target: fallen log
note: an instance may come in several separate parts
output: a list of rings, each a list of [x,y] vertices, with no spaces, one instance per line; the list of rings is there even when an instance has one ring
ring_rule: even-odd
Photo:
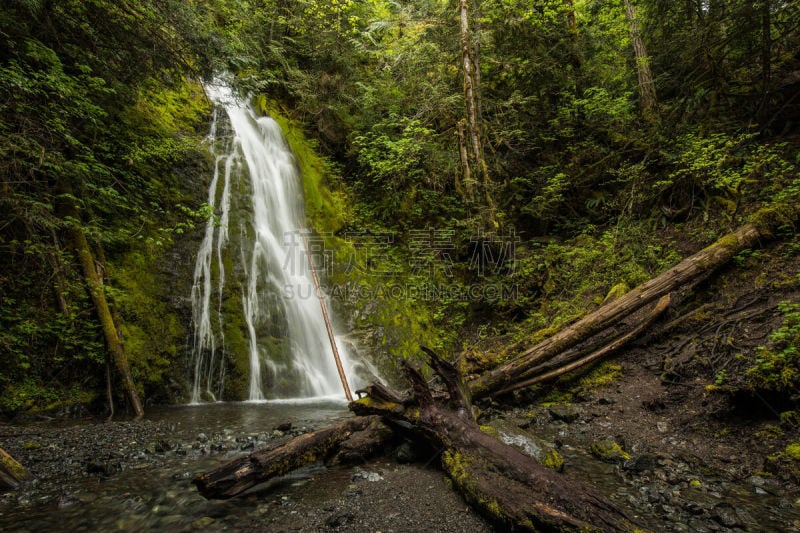
[[[632,530],[633,526],[628,517],[618,508],[586,486],[538,463],[533,458],[481,431],[473,417],[468,391],[455,368],[426,349],[435,372],[443,379],[448,392],[447,405],[434,399],[438,394],[430,389],[427,382],[417,369],[406,364],[404,370],[412,386],[412,394],[405,398],[378,385],[370,386],[367,396],[352,403],[350,409],[359,415],[378,414],[406,422],[414,433],[420,435],[441,452],[442,466],[456,488],[468,502],[490,520],[506,529],[535,531],[572,529],[614,531]],[[403,404],[402,412],[397,408]]]
[[[498,395],[507,393],[557,378],[572,371],[615,353],[639,335],[664,313],[669,306],[671,301],[670,295],[666,295],[660,299],[644,320],[635,326],[632,330],[590,354],[574,360],[564,360],[560,358],[531,369],[529,373],[535,376],[515,383],[497,392]]]
[[[381,422],[379,416],[359,416],[344,421],[338,424],[298,436],[278,446],[257,451],[193,478],[192,482],[203,496],[210,499],[227,499],[237,495],[254,486],[263,482],[286,474],[305,465],[336,458],[337,462],[344,462],[349,458],[364,458],[378,449],[381,440],[389,437],[391,433]],[[350,443],[347,453],[337,456],[341,444],[355,436],[356,441]]]
[[[800,206],[782,204],[756,212],[749,222],[734,232],[721,238],[711,245],[683,260],[674,267],[638,286],[619,298],[607,304],[527,350],[510,361],[487,372],[468,383],[474,398],[493,396],[499,391],[506,390],[519,381],[520,376],[541,363],[559,355],[650,303],[713,272],[743,250],[758,246],[762,243],[772,239],[776,231],[783,226],[792,226],[800,217]]]
[[[29,471],[4,450],[0,447],[0,491],[13,490],[17,489],[22,482],[33,478]]]

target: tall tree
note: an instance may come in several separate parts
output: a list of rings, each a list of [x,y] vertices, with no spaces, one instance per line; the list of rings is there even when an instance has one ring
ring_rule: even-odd
[[[636,7],[631,0],[624,0],[625,11],[630,24],[630,34],[635,57],[637,74],[639,87],[639,99],[642,112],[645,119],[652,120],[657,118],[657,101],[655,87],[650,66],[650,61],[644,41],[640,25],[637,19]]]
[[[70,246],[76,255],[86,281],[87,287],[103,332],[109,360],[113,362],[122,379],[123,389],[136,418],[143,417],[144,411],[131,372],[129,362],[106,296],[103,280],[98,271],[98,265],[84,233],[72,189],[68,184],[62,182],[58,212],[64,223]]]
[[[480,105],[478,89],[479,77],[478,70],[480,69],[470,35],[468,1],[464,0],[459,0],[460,35],[462,72],[464,79],[464,90],[468,136],[471,142],[472,160],[481,179],[481,186],[489,213],[489,220],[492,225],[496,225],[493,200],[490,188],[490,180],[488,167],[485,160],[482,139],[480,116]],[[465,182],[471,174],[465,171]],[[467,191],[471,189],[471,184],[466,184]]]

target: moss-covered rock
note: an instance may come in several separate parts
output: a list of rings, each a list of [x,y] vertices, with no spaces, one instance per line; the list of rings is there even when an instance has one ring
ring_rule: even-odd
[[[621,463],[631,459],[631,455],[625,451],[619,443],[612,439],[605,439],[591,444],[590,450],[593,456],[604,462],[611,463]]]

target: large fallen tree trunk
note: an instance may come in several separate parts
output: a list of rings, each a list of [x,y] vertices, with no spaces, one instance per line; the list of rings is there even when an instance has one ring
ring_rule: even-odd
[[[621,297],[601,307],[573,324],[525,351],[514,359],[483,374],[468,384],[475,398],[491,396],[502,390],[508,390],[513,385],[530,376],[529,371],[535,367],[586,340],[648,304],[713,272],[743,250],[758,246],[763,242],[770,240],[780,227],[794,224],[800,217],[800,207],[791,205],[781,205],[757,212],[750,221],[736,231],[721,238],[713,244],[682,261],[667,271],[638,286]]]
[[[228,463],[216,469],[197,476],[192,481],[205,498],[225,499],[235,496],[256,485],[288,473],[305,465],[321,461],[329,462],[335,458],[342,462],[363,460],[378,449],[383,439],[388,437],[391,433],[380,421],[379,416],[359,416],[322,429],[301,435],[275,447],[257,451]],[[344,441],[349,441],[349,445],[343,445]]]
[[[412,394],[406,399],[380,385],[373,385],[366,390],[367,396],[351,404],[350,409],[359,415],[378,414],[409,423],[414,432],[420,435],[441,452],[443,468],[468,502],[493,522],[511,530],[578,530],[628,531],[634,528],[628,517],[617,507],[585,485],[543,466],[521,451],[481,431],[473,417],[468,391],[454,367],[439,358],[431,351],[425,350],[435,371],[444,381],[448,391],[447,402],[436,400],[424,377],[416,368],[406,364],[404,370],[412,385]]]

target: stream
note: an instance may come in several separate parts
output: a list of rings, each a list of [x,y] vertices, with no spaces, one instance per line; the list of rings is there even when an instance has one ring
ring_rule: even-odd
[[[151,408],[143,422],[48,421],[0,426],[0,445],[29,467],[38,479],[18,491],[0,496],[0,531],[237,531],[241,530],[362,531],[491,531],[446,485],[433,457],[417,457],[414,464],[399,464],[390,457],[376,459],[360,467],[327,469],[316,464],[252,489],[240,497],[225,501],[206,501],[190,483],[192,476],[234,458],[350,416],[343,402],[314,400],[226,403]],[[558,447],[565,460],[565,473],[596,487],[641,523],[655,531],[798,531],[800,512],[796,498],[768,480],[737,480],[701,472],[678,457],[658,459],[642,455],[633,467],[603,463],[592,457],[584,447],[563,443]],[[557,441],[565,426],[556,424],[538,428],[536,432]],[[647,471],[637,468],[644,461],[656,461]],[[686,479],[702,479],[696,488]]]
[[[0,426],[0,441],[7,451],[26,464],[38,479],[18,492],[4,494],[0,500],[0,531],[93,531],[124,530],[129,531],[160,530],[183,531],[216,522],[215,529],[236,528],[249,513],[258,513],[258,505],[248,498],[210,502],[201,497],[190,483],[192,476],[250,451],[324,425],[349,414],[343,402],[321,402],[317,401],[225,403],[150,408],[145,421],[104,423],[55,421],[17,426]],[[300,483],[314,471],[309,468],[277,483]],[[291,424],[293,428],[283,434],[272,428],[282,424]]]

